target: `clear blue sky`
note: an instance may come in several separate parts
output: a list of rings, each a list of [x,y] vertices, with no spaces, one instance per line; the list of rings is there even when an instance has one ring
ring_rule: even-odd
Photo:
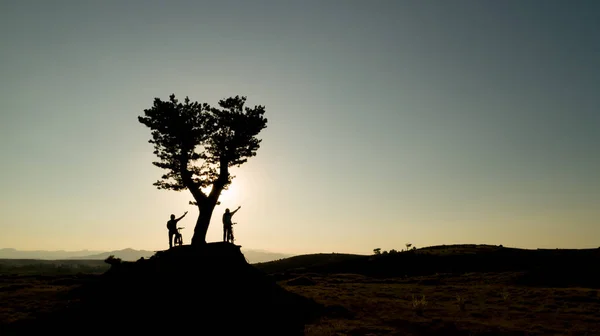
[[[220,216],[225,207],[243,207],[235,217],[238,242],[244,247],[291,253],[334,252],[370,253],[375,247],[400,249],[408,241],[417,246],[460,243],[483,243],[522,247],[600,247],[600,2],[596,1],[226,1],[3,1],[0,7],[0,169],[0,246],[21,249],[162,249],[168,245],[165,223],[170,215],[191,211],[181,223],[188,242],[197,214],[188,192],[162,191],[151,185],[163,172],[154,166],[149,130],[136,120],[156,97],[167,99],[170,94],[212,104],[227,96],[246,95],[250,105],[266,105],[268,122],[258,154],[234,173],[237,177],[215,211],[207,239],[213,242],[221,238]]]

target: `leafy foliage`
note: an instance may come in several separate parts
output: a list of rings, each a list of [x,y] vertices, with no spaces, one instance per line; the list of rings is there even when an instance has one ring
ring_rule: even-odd
[[[111,255],[105,259],[104,262],[110,265],[116,265],[121,263],[123,261],[119,258],[117,258],[113,255]]]
[[[216,196],[231,183],[233,176],[229,175],[228,168],[246,163],[249,157],[255,156],[262,140],[255,137],[266,126],[267,120],[264,116],[265,106],[245,107],[246,97],[237,96],[219,101],[219,108],[213,107],[205,103],[192,102],[187,96],[182,104],[172,93],[167,102],[155,97],[153,106],[149,109],[144,110],[145,115],[138,117],[138,121],[151,129],[152,139],[148,141],[154,145],[154,153],[160,159],[154,165],[168,171],[154,184],[159,189],[168,189],[178,191],[188,188],[198,204],[208,197],[200,189],[213,186]],[[199,160],[203,160],[200,165],[194,163]]]

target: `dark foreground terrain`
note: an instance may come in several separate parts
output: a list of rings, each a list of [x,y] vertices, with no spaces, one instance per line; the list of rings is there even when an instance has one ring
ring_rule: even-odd
[[[35,333],[35,317],[46,317],[67,321],[59,316],[68,316],[68,306],[91,316],[78,330],[79,334],[94,333],[102,327],[117,332],[123,317],[136,322],[155,334],[163,319],[187,320],[186,328],[177,328],[176,324],[166,330],[187,331],[194,327],[200,335],[245,334],[253,330],[259,334],[360,335],[600,335],[600,294],[598,276],[600,250],[580,250],[576,251],[548,250],[530,251],[484,246],[448,246],[377,256],[361,256],[326,254],[297,257],[240,268],[223,276],[181,274],[172,282],[147,279],[148,270],[131,277],[121,270],[111,275],[83,274],[28,275],[4,274],[0,281],[0,335],[22,335]],[[83,310],[85,300],[100,305],[103,309]],[[206,291],[194,293],[193,286],[210,288],[208,295]],[[171,316],[162,316],[153,311],[173,311]],[[155,287],[174,288],[166,298],[165,292]],[[214,266],[204,265],[201,269],[215,271]],[[232,319],[219,318],[220,313]],[[268,324],[281,325],[269,329]],[[229,293],[218,292],[229,288]],[[213,280],[200,280],[204,276]]]

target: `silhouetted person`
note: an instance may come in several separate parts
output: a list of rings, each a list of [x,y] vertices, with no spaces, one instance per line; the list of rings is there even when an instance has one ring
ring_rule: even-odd
[[[232,217],[241,207],[240,205],[237,209],[232,212],[230,212],[229,208],[226,209],[222,219],[223,223],[223,241],[225,242],[229,241],[232,236]]]
[[[182,216],[176,219],[174,214],[171,214],[170,218],[172,218],[167,222],[167,226],[169,235],[169,248],[172,248],[173,241],[173,237],[178,233],[177,229],[177,225],[178,221],[182,219],[187,214],[187,210]]]

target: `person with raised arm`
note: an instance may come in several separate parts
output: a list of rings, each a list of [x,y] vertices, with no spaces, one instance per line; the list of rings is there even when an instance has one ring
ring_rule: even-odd
[[[170,219],[167,223],[167,227],[169,236],[169,248],[172,248],[173,244],[173,237],[177,235],[178,233],[177,228],[177,224],[181,219],[185,217],[185,216],[188,212],[186,211],[181,217],[177,218],[176,219],[174,214],[171,214]]]
[[[226,242],[232,240],[230,239],[231,235],[233,222],[232,224],[232,217],[241,207],[242,206],[238,206],[238,208],[232,212],[230,212],[229,208],[226,209],[224,214],[223,215],[222,219],[223,223],[223,241]]]

